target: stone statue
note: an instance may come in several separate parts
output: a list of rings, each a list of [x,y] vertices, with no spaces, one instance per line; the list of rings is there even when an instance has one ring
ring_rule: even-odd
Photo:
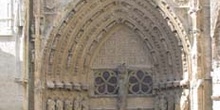
[[[126,106],[127,102],[126,104],[127,96],[127,90],[126,92],[128,84],[127,81],[128,83],[127,79],[128,80],[127,76],[128,77],[127,69],[125,65],[125,63],[121,65],[117,68],[117,70],[119,73],[119,79],[118,83],[119,87],[119,91],[117,103],[118,110],[125,110],[125,109],[127,105]]]
[[[168,110],[175,110],[175,96],[173,91],[170,91],[169,94],[169,96],[167,100],[168,100]]]
[[[168,103],[167,99],[163,94],[160,99],[160,110],[168,110]]]
[[[87,97],[84,97],[82,100],[81,104],[82,108],[82,110],[89,110],[88,105],[88,101],[87,103],[88,99]]]
[[[79,95],[75,98],[74,103],[74,109],[72,110],[82,110],[81,101],[82,101],[82,97],[83,96]]]
[[[158,96],[156,96],[154,106],[154,110],[160,110],[160,105],[159,107],[160,103],[160,97]]]
[[[50,99],[48,99],[47,102],[47,110],[55,110],[55,106],[56,104],[54,100]]]
[[[182,93],[181,100],[180,99],[181,105],[181,110],[189,110],[189,91],[188,90],[184,90]]]
[[[63,102],[64,101],[59,100],[58,99],[56,103],[56,107],[57,109],[55,110],[64,110],[63,107],[64,109]]]
[[[69,100],[66,100],[65,103],[65,107],[64,105],[65,109],[66,110],[72,110],[73,108],[73,101]]]
[[[175,110],[180,110],[180,97],[179,92],[178,90],[175,94]]]

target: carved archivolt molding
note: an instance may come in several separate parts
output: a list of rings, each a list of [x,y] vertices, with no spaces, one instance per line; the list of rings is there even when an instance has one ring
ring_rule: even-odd
[[[214,45],[213,46],[214,50],[213,51],[213,57],[217,62],[216,66],[219,67],[220,55],[220,49],[219,44],[220,38],[219,37],[220,33],[219,35],[220,30],[219,32],[220,28],[219,30],[220,26],[220,11],[218,8],[218,11],[216,12],[218,12],[216,16],[215,15],[216,18],[214,22],[213,20],[213,25],[214,23],[213,28],[213,34],[212,32],[213,36],[212,36],[214,40],[213,41]]]
[[[81,74],[85,73],[85,68],[90,67],[90,65],[100,44],[104,38],[106,33],[114,27],[118,25],[124,25],[128,27],[136,33],[143,39],[147,46],[150,51],[155,67],[155,72],[157,76],[158,81],[176,80],[180,80],[182,76],[182,71],[183,66],[188,66],[183,62],[187,62],[185,56],[180,55],[187,52],[189,46],[183,29],[179,28],[176,24],[180,25],[182,24],[177,21],[172,21],[172,17],[166,15],[172,15],[172,11],[171,14],[167,14],[167,10],[163,10],[162,6],[161,7],[154,5],[149,1],[137,0],[133,0],[129,1],[125,0],[95,0],[91,1],[81,0],[72,8],[71,8],[67,15],[62,19],[62,23],[52,30],[45,50],[44,65],[44,71],[48,76],[53,77],[57,75],[61,77],[66,76],[70,76],[76,74]],[[169,9],[165,3],[161,3],[159,4]],[[160,16],[163,12],[165,16]],[[176,20],[177,18],[173,17]],[[181,59],[183,59],[182,63]]]
[[[88,110],[88,98],[91,98],[89,93],[91,90],[91,82],[87,80],[94,80],[94,77],[90,77],[94,68],[91,68],[91,66],[102,44],[107,40],[106,35],[115,28],[120,26],[125,27],[135,35],[141,39],[142,43],[146,45],[147,49],[146,50],[153,66],[150,70],[153,80],[152,95],[159,94],[159,98],[166,100],[161,100],[166,106],[167,100],[170,100],[168,95],[164,96],[160,95],[160,91],[169,93],[169,94],[173,95],[173,90],[177,90],[188,88],[188,82],[183,82],[184,77],[183,76],[184,73],[190,73],[188,67],[190,62],[187,59],[190,46],[188,42],[188,38],[180,21],[175,15],[175,14],[167,4],[158,0],[154,2],[150,0],[76,0],[62,13],[65,13],[54,27],[51,32],[44,51],[41,65],[42,69],[40,77],[37,77],[36,81],[41,80],[43,85],[36,85],[37,90],[41,92],[35,94],[38,99],[34,102],[41,103],[43,106],[39,108],[50,110],[59,109],[71,110],[72,109],[80,109]],[[50,4],[48,1],[46,8],[47,11],[53,12],[56,8],[53,7],[57,4]],[[126,102],[122,92],[118,100],[122,100],[122,102]],[[180,104],[178,103],[179,99],[172,98],[176,100],[175,108],[179,108]],[[172,103],[169,101],[167,105],[172,105]],[[138,83],[136,84],[140,85],[143,83]],[[142,80],[137,78],[135,79]]]
[[[46,80],[45,84],[47,92],[45,92],[47,97],[54,96],[58,96],[55,94],[63,95],[67,97],[79,92],[86,94],[88,89],[86,83],[82,77],[88,77],[91,69],[91,65],[99,50],[106,38],[105,38],[109,31],[116,27],[121,26],[127,27],[137,35],[143,41],[146,46],[153,64],[152,71],[153,84],[153,89],[166,91],[167,88],[173,88],[188,87],[188,84],[182,84],[181,82],[184,78],[182,73],[189,73],[188,68],[189,63],[187,58],[189,47],[188,39],[181,23],[166,3],[157,1],[156,3],[146,0],[79,0],[79,2],[73,4],[68,8],[67,8],[65,16],[61,17],[60,24],[53,28],[44,51],[44,55],[42,65],[43,70],[42,71],[43,75]],[[57,104],[51,99],[47,99],[51,106],[49,109],[53,109],[53,106]],[[82,78],[82,83],[78,80]],[[74,81],[78,82],[80,83],[75,83]],[[64,95],[68,93],[68,96]]]

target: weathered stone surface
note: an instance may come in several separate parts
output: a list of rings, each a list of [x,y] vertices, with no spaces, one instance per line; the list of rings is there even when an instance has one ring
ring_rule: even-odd
[[[36,77],[36,80],[40,80],[47,83],[47,89],[43,90],[45,94],[40,93],[42,92],[35,93],[35,97],[43,96],[47,98],[51,98],[56,101],[62,101],[67,98],[71,98],[74,100],[73,104],[73,108],[78,110],[85,109],[118,109],[122,110],[127,109],[148,109],[150,110],[154,108],[153,103],[155,95],[159,95],[166,107],[160,107],[166,109],[175,103],[167,103],[168,95],[163,95],[164,92],[169,92],[165,89],[169,88],[171,92],[177,89],[181,92],[181,88],[188,89],[188,86],[179,84],[183,79],[187,80],[189,78],[183,76],[183,67],[187,72],[188,61],[182,61],[187,55],[182,55],[182,51],[189,51],[189,42],[185,36],[184,28],[167,3],[160,3],[140,0],[128,1],[107,0],[93,1],[80,0],[75,2],[66,10],[64,15],[60,16],[60,23],[56,24],[48,36],[37,36],[40,37],[48,37],[46,44],[46,49],[42,48],[44,56],[42,56],[43,62],[38,66],[42,67],[42,73],[37,73],[37,76],[46,76],[42,79],[41,77]],[[99,72],[95,77],[93,72],[97,69],[104,71],[109,68],[112,72],[104,72],[102,76]],[[41,102],[35,104],[35,109],[41,108],[45,100],[37,100],[36,98],[35,102]],[[122,64],[127,66],[123,74],[115,68]],[[55,4],[49,4],[46,8],[54,9]],[[143,71],[148,72],[153,75],[146,76]],[[148,104],[140,103],[131,103],[136,102],[145,102]],[[83,85],[89,86],[83,89]],[[105,81],[103,86],[101,81]],[[106,95],[114,98],[105,97]],[[117,73],[113,72],[114,68]],[[114,95],[118,95],[118,99]],[[36,44],[41,42],[35,42]],[[177,84],[172,82],[177,82]]]
[[[213,76],[219,72],[219,28],[220,24],[219,15],[219,7],[220,2],[217,0],[125,0],[34,0],[33,2],[26,0],[24,1],[31,4],[27,10],[34,8],[27,15],[26,21],[28,21],[24,27],[26,40],[25,43],[25,64],[25,78],[29,77],[27,93],[24,100],[24,105],[25,109],[36,110],[52,110],[56,109],[63,110],[84,110],[93,109],[97,110],[114,109],[122,110],[126,109],[165,110],[211,110],[211,69],[213,69]],[[13,40],[13,46],[0,45],[1,48],[5,48],[4,52],[0,50],[0,58],[3,63],[0,64],[1,80],[0,85],[6,89],[0,89],[0,109],[9,109],[9,100],[12,102],[20,96],[21,90],[13,81],[17,73],[21,73],[16,67],[22,65],[16,60],[19,52],[14,50],[19,42]],[[10,110],[17,110],[21,105],[21,99],[14,104]],[[125,65],[123,72],[116,69],[120,65]],[[218,100],[218,94],[214,93],[213,99]],[[217,83],[213,88],[218,88]],[[8,91],[14,91],[19,90],[17,93]],[[209,103],[205,106],[203,103]]]
[[[21,63],[16,63],[15,48],[15,42],[11,41],[12,42],[0,42],[0,81],[0,110],[22,110],[23,94],[23,87],[17,83],[16,82],[16,78],[19,78],[20,74],[21,76],[21,71],[16,71],[19,66],[21,66]],[[0,39],[1,41],[1,37]]]

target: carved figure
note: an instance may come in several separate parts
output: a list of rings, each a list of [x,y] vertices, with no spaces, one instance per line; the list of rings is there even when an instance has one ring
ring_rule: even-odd
[[[53,50],[51,50],[49,61],[50,64],[52,64],[54,59],[55,53],[55,51]]]
[[[178,90],[175,96],[175,110],[180,110],[180,98]]]
[[[89,110],[87,100],[88,102],[88,98],[86,97],[85,96],[82,100],[81,104],[82,108],[82,110]]]
[[[181,99],[180,103],[181,101],[181,110],[189,110],[189,94],[188,90],[184,90],[182,93]]]
[[[35,50],[31,50],[31,55],[32,59],[31,62],[34,62],[35,60]]]
[[[66,100],[65,103],[65,107],[64,105],[65,109],[66,110],[72,110],[73,108],[73,102],[70,100]]]
[[[126,106],[127,94],[127,90],[126,92],[127,86],[127,78],[128,80],[127,75],[127,70],[125,64],[123,64],[119,66],[118,69],[117,69],[120,74],[119,75],[119,88],[118,101],[118,105],[117,105],[119,110],[125,110],[125,109],[127,105]]]
[[[50,99],[48,99],[47,104],[47,110],[55,110],[55,106],[56,104],[54,100]]]
[[[158,95],[155,99],[154,108],[154,110],[160,110],[160,105],[159,107],[160,103],[160,97]]]
[[[57,109],[55,110],[64,110],[63,107],[64,109],[63,105],[63,101],[59,100],[58,99],[56,103],[56,107]]]
[[[82,101],[82,97],[83,96],[79,95],[75,98],[74,103],[74,110],[82,110],[81,101]]]
[[[71,63],[72,53],[69,52],[67,59],[67,67],[70,67]]]
[[[162,94],[160,101],[160,110],[168,110],[168,102],[165,96],[163,95]]]
[[[175,95],[173,94],[175,94],[173,91],[169,91],[169,96],[167,100],[168,100],[168,110],[175,110]]]

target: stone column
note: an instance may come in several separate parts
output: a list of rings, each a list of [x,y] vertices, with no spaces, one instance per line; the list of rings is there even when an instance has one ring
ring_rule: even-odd
[[[34,8],[33,12],[34,14],[34,26],[35,35],[34,33],[35,38],[34,43],[34,75],[34,110],[44,110],[45,108],[45,104],[43,102],[43,90],[44,86],[43,84],[44,78],[42,78],[42,73],[41,68],[42,64],[41,66],[42,61],[41,60],[42,56],[41,49],[41,34],[40,30],[41,16],[41,4],[42,0],[33,0],[34,6],[33,4]]]
[[[119,88],[119,92],[118,96],[117,103],[118,110],[125,110],[127,107],[127,86],[128,82],[127,81],[128,77],[127,79],[128,73],[127,69],[125,65],[125,64],[121,65],[117,68],[117,69],[119,73],[119,83],[118,81]]]
[[[29,110],[33,109],[34,103],[34,95],[33,88],[34,90],[33,77],[33,71],[34,73],[33,62],[33,43],[30,41],[34,40],[31,38],[35,37],[33,35],[33,31],[31,29],[33,22],[33,0],[26,0],[24,1],[27,8],[26,9],[26,15],[27,15],[25,19],[26,23],[25,21],[24,31],[25,29],[25,41],[24,48],[25,46],[24,59],[24,67],[23,71],[24,83],[25,84],[24,87],[25,94],[24,98],[25,100],[23,105],[23,109],[25,110]]]
[[[211,45],[210,24],[210,1],[208,0],[192,0],[190,14],[192,18],[192,35],[193,39],[192,46],[192,67],[193,65],[192,73],[192,80],[191,84],[192,92],[192,97],[191,106],[192,110],[212,110],[212,102],[211,98],[212,90],[212,83],[210,74],[211,72],[211,57],[212,59],[211,50]]]

